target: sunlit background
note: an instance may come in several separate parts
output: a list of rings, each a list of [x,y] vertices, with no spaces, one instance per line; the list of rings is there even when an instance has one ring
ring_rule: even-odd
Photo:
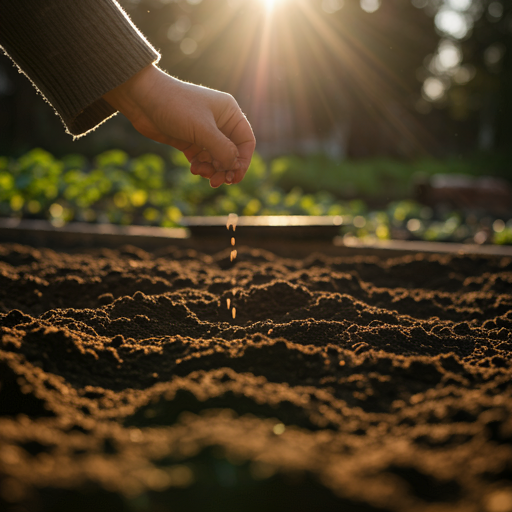
[[[176,77],[232,93],[254,127],[258,153],[242,185],[213,191],[200,179],[189,174],[186,161],[165,147],[140,136],[122,116],[117,116],[86,137],[73,143],[48,105],[43,102],[5,56],[0,58],[0,154],[13,159],[0,161],[0,216],[48,218],[56,225],[73,220],[92,222],[139,223],[166,226],[178,225],[182,215],[225,214],[235,211],[247,215],[287,213],[342,216],[351,226],[344,235],[460,241],[512,243],[512,4],[503,0],[121,0],[121,4],[162,56],[160,66]],[[452,182],[437,175],[454,174]],[[450,186],[455,195],[445,195]]]
[[[365,157],[375,155],[389,155],[408,158],[427,153],[442,155],[476,149],[491,150],[506,147],[512,139],[512,59],[511,55],[512,21],[510,6],[498,0],[123,0],[121,4],[151,42],[162,54],[161,66],[178,77],[230,92],[235,96],[252,123],[258,139],[258,152],[267,157],[283,154],[324,152],[334,157]],[[0,61],[1,153],[13,153],[40,144],[57,153],[72,146],[61,133],[50,109],[35,96],[29,86],[4,57]],[[120,118],[72,147],[88,153],[122,144],[125,139],[133,139],[129,128]],[[144,141],[126,144],[136,150]]]

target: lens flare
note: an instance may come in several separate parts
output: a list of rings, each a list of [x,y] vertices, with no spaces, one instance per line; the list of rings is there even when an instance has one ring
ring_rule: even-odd
[[[267,10],[269,10],[269,11],[273,9],[278,1],[279,0],[259,0],[263,3]]]
[[[378,0],[361,0],[354,2],[343,0],[228,0],[229,9],[211,9],[207,30],[200,41],[189,30],[180,41],[182,55],[202,55],[203,59],[193,67],[198,76],[204,76],[202,67],[207,61],[212,79],[207,85],[234,93],[258,134],[260,152],[270,155],[296,151],[331,151],[331,146],[345,148],[349,134],[357,133],[359,113],[363,111],[375,126],[386,126],[388,137],[395,137],[411,153],[420,152],[433,141],[413,113],[399,107],[405,97],[411,97],[411,85],[395,64],[400,59],[413,60],[408,46],[396,47],[403,43],[386,24],[387,30],[380,30],[380,25],[387,23],[393,25],[388,3]],[[457,42],[451,40],[451,45],[435,56],[453,75],[460,67]],[[442,99],[446,88],[444,82],[430,81],[423,86],[422,105]],[[413,42],[417,40],[415,32],[410,30],[407,37]],[[469,80],[461,70],[460,81]],[[221,63],[216,56],[223,54],[225,58]],[[361,8],[372,13],[360,15]]]

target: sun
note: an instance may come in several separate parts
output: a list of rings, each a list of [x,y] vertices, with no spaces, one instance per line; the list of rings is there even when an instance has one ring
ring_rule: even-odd
[[[274,10],[273,9],[280,0],[260,0],[260,1],[265,7],[268,11]]]

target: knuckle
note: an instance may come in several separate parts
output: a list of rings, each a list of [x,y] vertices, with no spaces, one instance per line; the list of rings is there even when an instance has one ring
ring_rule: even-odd
[[[226,106],[226,107],[239,109],[237,108],[239,108],[238,104],[236,100],[231,94],[223,92],[222,94],[222,98]]]

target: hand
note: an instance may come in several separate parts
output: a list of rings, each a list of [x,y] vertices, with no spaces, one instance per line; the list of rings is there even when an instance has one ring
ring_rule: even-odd
[[[255,148],[255,139],[250,125],[233,97],[229,94],[184,82],[170,76],[151,64],[116,88],[102,96],[108,103],[126,116],[140,133],[151,139],[174,147],[183,152],[191,164],[191,172],[209,179],[212,187],[217,187],[224,183],[233,184],[240,182],[245,175]]]

